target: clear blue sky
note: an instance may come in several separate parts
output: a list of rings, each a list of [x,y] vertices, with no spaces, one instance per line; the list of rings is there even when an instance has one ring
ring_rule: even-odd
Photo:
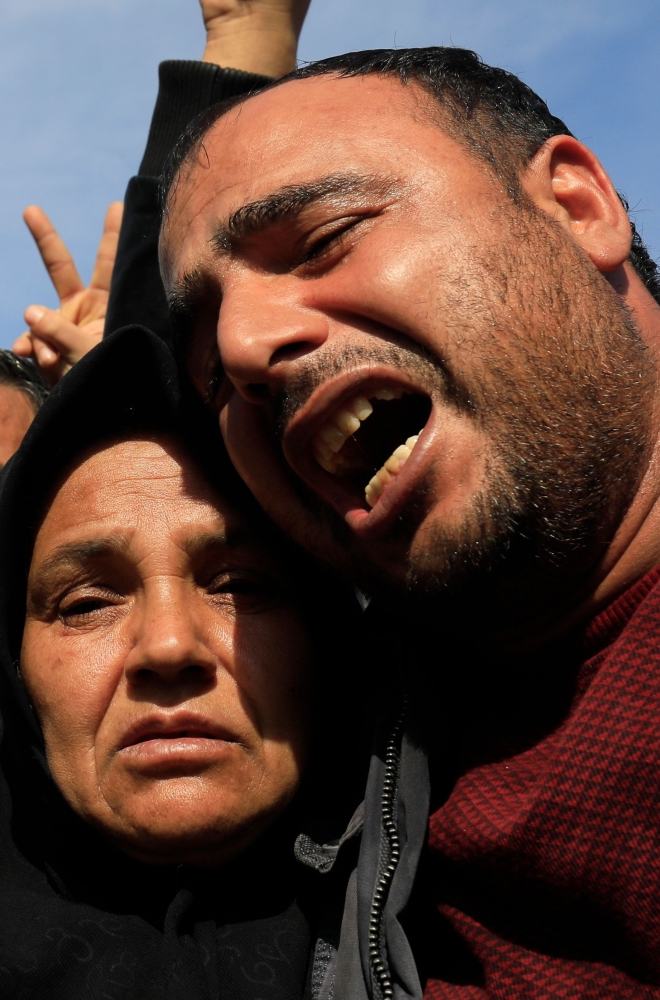
[[[33,301],[55,306],[56,299],[21,218],[22,207],[36,201],[50,214],[71,248],[86,280],[89,276],[104,211],[109,202],[122,197],[126,182],[139,163],[155,95],[157,64],[165,58],[198,58],[204,38],[196,0],[1,0],[0,15],[0,346],[7,346],[22,329],[22,310]],[[546,99],[554,113],[566,120],[573,132],[596,151],[637,212],[636,220],[655,257],[660,257],[660,179],[656,165],[660,155],[660,2],[654,0],[441,0],[313,0],[299,55],[306,60],[356,48],[440,44],[454,44],[473,48],[486,60],[516,72]]]

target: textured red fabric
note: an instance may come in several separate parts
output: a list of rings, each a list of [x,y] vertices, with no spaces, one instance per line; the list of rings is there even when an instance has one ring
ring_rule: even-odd
[[[438,963],[448,971],[427,980],[426,1000],[484,1000],[491,997],[524,1000],[595,998],[660,998],[660,572],[656,569],[593,621],[586,636],[588,653],[567,710],[547,734],[520,752],[463,769],[445,803],[430,818],[429,842],[434,895],[439,917],[438,953],[452,949],[456,958]]]

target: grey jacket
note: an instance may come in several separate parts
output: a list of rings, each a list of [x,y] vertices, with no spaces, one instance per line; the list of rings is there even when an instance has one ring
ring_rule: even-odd
[[[411,947],[400,921],[410,897],[426,834],[429,805],[429,781],[427,757],[423,749],[414,743],[407,732],[408,710],[406,706],[384,740],[377,738],[370,766],[365,797],[341,837],[331,843],[319,844],[306,834],[301,834],[296,841],[296,854],[299,861],[323,874],[332,871],[340,854],[355,838],[360,837],[358,860],[348,879],[338,943],[333,943],[331,934],[319,933],[314,954],[311,984],[313,1000],[420,1000],[423,994]]]

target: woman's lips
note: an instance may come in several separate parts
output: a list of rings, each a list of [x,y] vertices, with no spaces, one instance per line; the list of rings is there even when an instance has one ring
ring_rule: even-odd
[[[119,752],[120,757],[125,761],[142,770],[168,771],[173,768],[200,767],[207,766],[228,756],[239,745],[235,742],[200,736],[178,736],[154,738],[130,745]]]
[[[188,716],[169,718],[152,716],[131,726],[121,741],[116,754],[123,760],[141,768],[169,769],[176,764],[208,764],[225,757],[242,744],[235,735],[211,720]]]

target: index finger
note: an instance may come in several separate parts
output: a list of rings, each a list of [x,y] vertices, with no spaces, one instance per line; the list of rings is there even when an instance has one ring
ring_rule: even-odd
[[[55,228],[42,209],[37,206],[30,206],[23,212],[23,217],[37,245],[39,252],[60,300],[64,301],[74,294],[82,290],[84,286],[71,255]]]

